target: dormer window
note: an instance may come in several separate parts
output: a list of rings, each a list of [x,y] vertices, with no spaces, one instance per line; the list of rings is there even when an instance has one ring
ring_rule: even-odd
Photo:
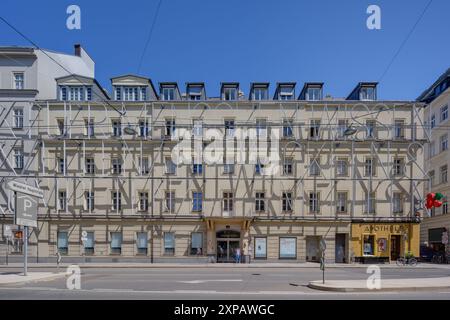
[[[237,94],[237,88],[224,88],[223,91],[223,99],[228,101],[232,100],[236,100]]]
[[[280,90],[279,95],[279,100],[293,100],[294,98],[294,88],[286,86],[281,86],[279,90]]]
[[[175,88],[173,87],[166,87],[162,89],[162,96],[163,100],[168,101],[175,100]]]
[[[92,88],[89,86],[59,86],[60,93],[59,94],[61,100],[64,101],[88,101],[92,100]]]
[[[268,98],[268,91],[266,87],[254,87],[252,96],[253,100],[267,100]]]
[[[360,100],[364,100],[368,101],[372,100],[376,100],[376,92],[374,87],[361,87],[360,92]]]
[[[319,87],[308,87],[306,94],[306,100],[314,101],[318,101],[322,99],[322,89]]]
[[[114,86],[114,90],[115,100],[118,101],[143,101],[147,100],[147,87],[143,86]]]
[[[188,99],[191,100],[201,100],[202,96],[202,94],[203,88],[200,86],[189,86],[188,89]]]

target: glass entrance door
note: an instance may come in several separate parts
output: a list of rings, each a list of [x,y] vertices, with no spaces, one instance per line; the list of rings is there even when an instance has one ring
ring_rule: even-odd
[[[227,240],[222,240],[218,239],[217,242],[217,262],[220,263],[226,263],[235,262],[236,260],[236,251],[240,246],[240,241],[225,239]]]

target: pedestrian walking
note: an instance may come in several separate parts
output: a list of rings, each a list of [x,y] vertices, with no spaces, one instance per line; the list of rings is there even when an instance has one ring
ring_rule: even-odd
[[[240,263],[241,252],[240,248],[236,248],[236,253],[235,255],[236,259],[236,263]]]

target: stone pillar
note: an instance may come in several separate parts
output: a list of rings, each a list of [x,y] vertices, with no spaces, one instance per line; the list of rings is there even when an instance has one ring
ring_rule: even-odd
[[[243,262],[245,263],[249,263],[250,261],[250,257],[249,248],[250,244],[251,246],[249,225],[248,221],[244,221],[241,231],[242,246]]]
[[[216,262],[216,235],[214,227],[214,222],[212,221],[207,221],[207,250],[208,262],[212,263]]]

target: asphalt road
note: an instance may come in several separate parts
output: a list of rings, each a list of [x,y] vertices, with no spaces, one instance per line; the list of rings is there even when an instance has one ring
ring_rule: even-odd
[[[172,299],[194,300],[217,299],[223,300],[232,299],[343,299],[434,299],[450,299],[450,289],[446,290],[401,292],[369,293],[332,293],[313,290],[307,287],[308,281],[321,279],[322,275],[320,269],[304,268],[248,268],[237,269],[225,268],[167,268],[137,269],[133,268],[121,269],[112,268],[96,269],[83,269],[81,275],[81,290],[67,290],[65,278],[17,285],[0,286],[0,299],[156,299]],[[398,268],[400,269],[382,269],[381,276],[385,278],[418,278],[450,276],[450,269],[441,269]],[[344,280],[367,279],[368,275],[364,268],[329,268],[326,273],[327,280]],[[15,272],[22,271],[15,269],[1,269],[0,273]],[[53,269],[40,269],[39,271],[56,271]]]

